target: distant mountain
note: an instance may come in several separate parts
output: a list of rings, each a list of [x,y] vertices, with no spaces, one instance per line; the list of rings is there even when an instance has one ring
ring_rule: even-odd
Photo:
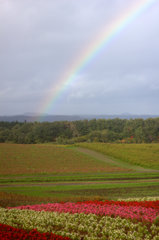
[[[125,119],[130,119],[143,118],[141,119],[154,118],[159,117],[159,115],[137,115],[129,114],[113,115],[95,115],[97,114],[91,115],[48,115],[44,116],[38,115],[35,113],[27,113],[23,115],[22,115],[0,116],[0,121],[15,122],[15,121],[22,122],[36,122],[34,121],[42,122],[46,122],[65,121],[73,121],[80,120],[103,119],[112,119],[116,118]]]

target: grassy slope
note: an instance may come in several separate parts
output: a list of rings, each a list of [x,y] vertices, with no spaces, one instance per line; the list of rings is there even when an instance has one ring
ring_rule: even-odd
[[[136,165],[148,168],[157,169],[159,170],[159,144],[115,144],[95,143],[79,143],[78,146],[94,150],[95,151],[99,152],[111,157],[130,163]]]

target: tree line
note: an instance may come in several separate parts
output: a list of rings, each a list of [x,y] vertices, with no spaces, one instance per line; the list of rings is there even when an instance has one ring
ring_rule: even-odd
[[[129,119],[131,120],[115,118],[117,119],[98,119],[73,121],[49,122],[9,122],[0,121],[0,142],[2,143],[7,142],[27,144],[54,142],[60,144],[71,144],[79,142],[103,142],[130,143],[146,143],[159,142],[159,118],[139,119]]]

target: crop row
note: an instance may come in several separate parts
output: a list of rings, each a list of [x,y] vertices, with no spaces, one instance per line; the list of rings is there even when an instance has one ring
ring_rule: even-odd
[[[59,236],[55,234],[51,233],[41,233],[36,230],[37,229],[30,230],[32,231],[28,231],[21,229],[15,228],[4,224],[0,224],[0,239],[3,240],[19,239],[28,240],[48,240],[46,239],[53,240],[70,240],[70,238],[66,237]]]
[[[45,211],[41,211],[13,209],[8,209],[0,208],[0,223],[3,224],[9,225],[15,228],[23,229],[29,231],[36,228],[38,232],[45,233],[53,233],[64,237],[68,237],[74,240],[117,240],[115,239],[122,240],[159,240],[159,232],[158,219],[156,218],[153,223],[147,222],[148,223],[138,222],[134,222],[129,219],[126,219],[118,217],[114,218],[110,216],[101,216],[93,214],[77,213],[73,214],[69,213],[64,213]]]
[[[140,198],[142,197],[138,198],[127,198],[125,199],[119,198],[118,201],[126,201],[124,202],[131,201],[138,201],[136,202],[145,201],[155,201],[159,200],[159,197],[158,196],[154,197],[146,196],[148,197],[144,197]]]
[[[90,205],[90,204],[92,205],[93,204],[105,206],[103,205],[109,205],[124,206],[128,206],[126,207],[131,206],[142,207],[149,208],[158,209],[159,211],[159,200],[153,201],[129,201],[127,202],[123,200],[124,201],[118,201],[108,200],[102,201],[94,200],[92,201],[88,200],[90,201],[85,201],[84,203]],[[77,203],[80,204],[84,204],[80,202],[79,202]]]
[[[17,209],[27,209],[37,211],[49,211],[63,213],[69,213],[73,214],[78,213],[93,214],[101,216],[105,216],[118,217],[145,222],[153,222],[159,214],[159,201],[143,202],[129,202],[107,201],[103,202],[101,201],[89,201],[85,202],[81,202],[75,203],[70,202],[62,203],[54,203],[35,205],[30,205],[17,207]]]

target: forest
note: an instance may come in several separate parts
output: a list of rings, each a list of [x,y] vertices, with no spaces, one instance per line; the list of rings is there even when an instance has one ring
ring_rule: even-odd
[[[0,142],[2,143],[6,142],[23,144],[44,143],[51,142],[59,144],[71,144],[81,142],[86,142],[125,143],[148,143],[159,142],[159,118],[139,119],[121,119],[118,118],[114,119],[94,119],[90,120],[68,121],[46,122],[15,122],[10,122],[0,121]]]

